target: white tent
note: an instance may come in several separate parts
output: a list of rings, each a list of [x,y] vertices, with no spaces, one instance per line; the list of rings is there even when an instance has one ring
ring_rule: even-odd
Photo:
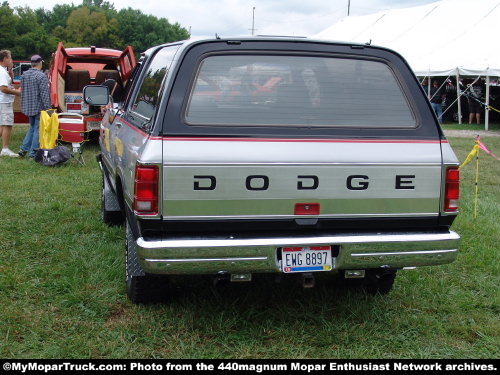
[[[457,82],[459,75],[486,76],[486,104],[489,105],[489,76],[500,76],[500,48],[497,40],[500,28],[500,0],[441,0],[426,5],[409,8],[388,10],[368,15],[346,17],[327,29],[314,36],[314,38],[372,44],[390,48],[401,54],[408,62],[417,76],[456,76]],[[488,130],[488,110],[485,110],[485,125]],[[458,95],[459,120],[461,123],[460,95]]]
[[[458,68],[460,74],[469,75],[500,76],[500,50],[497,39],[500,28],[500,0],[443,0],[421,6],[409,8],[388,10],[364,16],[346,17],[313,37],[320,39],[341,40],[378,45],[393,49],[403,55],[418,76],[440,76],[454,74]]]

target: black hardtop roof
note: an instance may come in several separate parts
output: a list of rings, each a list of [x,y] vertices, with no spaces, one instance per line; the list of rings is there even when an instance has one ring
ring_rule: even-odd
[[[251,36],[229,37],[199,38],[194,38],[181,41],[171,42],[155,46],[145,51],[143,54],[147,56],[153,53],[160,48],[171,45],[182,45],[182,49],[186,49],[192,46],[206,43],[235,42],[283,42],[306,43],[317,44],[340,45],[346,45],[356,47],[361,49],[364,48],[371,48],[384,50],[402,57],[400,54],[395,51],[385,47],[375,45],[358,43],[345,41],[337,41],[321,39],[310,39],[305,37],[283,36],[269,36]]]

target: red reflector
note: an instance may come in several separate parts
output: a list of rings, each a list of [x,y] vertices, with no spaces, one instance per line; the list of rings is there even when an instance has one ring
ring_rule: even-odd
[[[159,184],[159,171],[158,166],[154,166],[136,165],[134,200],[134,209],[138,214],[157,215],[158,213],[158,202],[159,194],[158,190]]]
[[[143,200],[146,199],[150,200],[151,199],[155,198],[156,196],[155,192],[151,189],[151,184],[137,181],[136,184],[136,197],[137,197]]]
[[[294,214],[297,215],[319,215],[320,213],[320,204],[318,203],[296,203],[295,206]]]
[[[68,110],[81,110],[82,106],[81,103],[67,103],[66,106]]]
[[[459,187],[460,179],[460,173],[458,167],[451,167],[447,169],[446,176],[445,199],[444,210],[447,212],[453,212],[458,211],[459,206],[458,204],[460,193],[460,185]]]
[[[459,181],[460,179],[460,172],[458,168],[454,167],[452,168],[448,168],[447,171],[447,180],[452,181],[450,180]]]

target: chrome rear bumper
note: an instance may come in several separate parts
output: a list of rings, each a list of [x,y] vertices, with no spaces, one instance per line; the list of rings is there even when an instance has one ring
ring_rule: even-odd
[[[137,240],[137,251],[144,271],[149,273],[170,274],[212,274],[222,271],[233,273],[281,272],[280,262],[277,251],[280,247],[326,245],[339,246],[338,255],[335,259],[334,270],[383,268],[398,268],[445,264],[453,262],[457,256],[460,238],[457,233],[450,231],[443,233],[376,233],[286,237],[252,238],[224,238],[220,237],[202,238],[175,238],[158,241],[146,241],[142,237]]]

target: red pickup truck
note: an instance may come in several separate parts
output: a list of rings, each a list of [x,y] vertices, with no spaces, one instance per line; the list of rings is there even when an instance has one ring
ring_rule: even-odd
[[[83,100],[83,88],[88,85],[101,84],[108,79],[112,79],[116,81],[115,93],[120,93],[125,86],[136,64],[136,60],[133,49],[130,45],[122,51],[112,49],[91,47],[64,48],[63,42],[59,42],[57,49],[53,57],[50,69],[51,93],[52,106],[62,113],[70,113],[81,116],[82,120],[85,124],[86,131],[99,130],[102,116],[98,107],[89,107]]]

